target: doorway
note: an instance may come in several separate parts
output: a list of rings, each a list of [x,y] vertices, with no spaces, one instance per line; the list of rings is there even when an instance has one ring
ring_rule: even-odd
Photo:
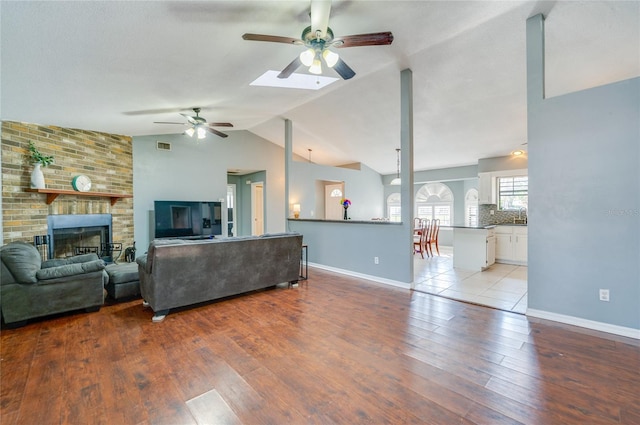
[[[251,209],[252,231],[252,235],[262,235],[264,232],[264,182],[251,182]]]
[[[344,197],[344,182],[339,182],[335,183],[330,183],[325,185],[325,192],[324,196],[325,206],[325,220],[341,220],[343,217],[343,208],[339,201]]]
[[[237,235],[237,219],[236,196],[236,184],[228,184],[227,187],[227,236],[232,236]]]

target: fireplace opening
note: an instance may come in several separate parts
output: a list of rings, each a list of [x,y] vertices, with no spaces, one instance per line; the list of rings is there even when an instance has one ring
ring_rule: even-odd
[[[64,258],[87,253],[95,253],[109,263],[113,261],[115,244],[112,243],[112,214],[73,214],[71,215],[48,215],[48,225],[49,245],[48,250],[49,258]]]

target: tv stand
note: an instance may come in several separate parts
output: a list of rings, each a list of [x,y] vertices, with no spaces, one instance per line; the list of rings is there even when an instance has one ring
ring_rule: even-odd
[[[176,236],[170,237],[172,236],[164,237],[157,237],[154,239],[165,240],[171,239],[186,240],[203,240],[212,239],[216,238],[216,236],[220,237],[222,235],[198,235],[194,236]]]

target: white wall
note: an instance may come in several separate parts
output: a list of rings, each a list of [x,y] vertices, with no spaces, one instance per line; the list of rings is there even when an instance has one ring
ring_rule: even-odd
[[[207,139],[200,141],[181,135],[158,135],[133,137],[134,187],[134,210],[135,240],[140,254],[146,252],[153,231],[150,215],[153,210],[154,200],[175,200],[216,201],[223,198],[226,209],[227,169],[243,169],[264,170],[266,174],[265,189],[266,193],[265,216],[265,232],[280,232],[285,230],[284,191],[284,150],[277,146],[247,131],[230,131],[228,138],[223,139],[213,135],[208,135]],[[172,150],[168,152],[155,149],[157,140],[172,143]],[[226,228],[226,214],[223,212],[223,233]]]
[[[369,220],[374,217],[384,217],[383,187],[381,177],[378,173],[363,164],[359,170],[327,166],[305,162],[293,161],[291,165],[291,176],[289,186],[289,196],[291,204],[297,203],[301,205],[300,218],[324,218],[323,211],[317,211],[323,207],[324,192],[317,187],[318,180],[327,181],[343,181],[345,185],[345,196],[353,202],[348,212],[352,220]]]
[[[570,323],[576,318],[593,323],[605,324],[622,329],[640,329],[640,77],[544,100],[544,77],[543,21],[540,16],[529,18],[527,39],[528,51],[528,107],[529,189],[528,302],[529,312],[541,317],[555,315]],[[599,301],[600,288],[610,290],[610,302]]]

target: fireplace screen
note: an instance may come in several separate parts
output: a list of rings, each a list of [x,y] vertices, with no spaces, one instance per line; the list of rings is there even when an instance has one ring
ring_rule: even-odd
[[[79,214],[75,215],[52,215],[48,216],[49,252],[49,258],[63,258],[86,253],[95,253],[108,261],[113,261],[113,257],[115,246],[120,245],[121,252],[121,244],[113,244],[111,240],[111,227],[112,219],[110,214]]]

